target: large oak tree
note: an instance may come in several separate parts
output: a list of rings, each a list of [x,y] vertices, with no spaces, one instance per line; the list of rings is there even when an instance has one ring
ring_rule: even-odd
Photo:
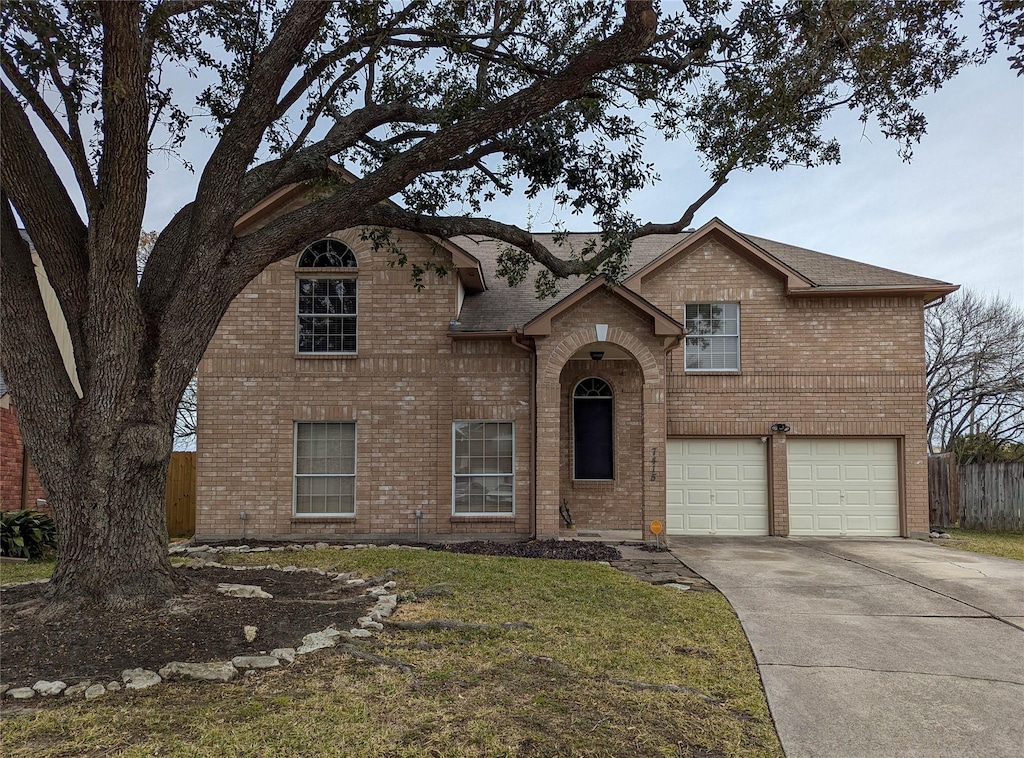
[[[59,557],[50,588],[52,614],[85,603],[126,610],[156,603],[175,593],[166,554],[163,494],[177,405],[230,302],[259,272],[336,228],[365,227],[377,243],[391,246],[381,229],[396,228],[438,235],[483,234],[508,242],[505,271],[517,281],[529,255],[554,276],[622,272],[632,238],[683,229],[735,171],[838,162],[839,148],[821,129],[832,110],[849,107],[899,144],[905,155],[926,130],[915,99],[941,85],[974,57],[956,31],[959,3],[906,0],[871,1],[689,0],[664,4],[602,0],[262,0],[163,0],[99,2],[5,0],[2,6],[2,196],[0,200],[3,287],[0,361],[59,527]],[[185,138],[212,141],[208,160],[196,169],[196,196],[161,230],[142,272],[136,262],[153,150],[180,151]],[[574,254],[536,243],[521,220],[488,218],[488,200],[510,192],[551,193],[570,212],[590,212],[605,232],[595,244]],[[697,153],[708,174],[705,187],[671,187],[681,197],[679,218],[658,223],[629,213],[630,195],[658,178],[642,154],[644,138],[654,131]],[[81,396],[68,378],[44,313],[29,247],[18,232],[22,223],[56,292],[71,334]],[[261,199],[296,182],[308,185],[312,201],[251,233],[236,236],[235,222]],[[182,98],[168,86],[186,72],[205,85],[197,99]]]

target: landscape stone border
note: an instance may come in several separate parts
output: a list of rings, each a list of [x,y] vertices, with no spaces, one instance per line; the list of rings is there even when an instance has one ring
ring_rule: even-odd
[[[341,640],[367,638],[384,629],[382,621],[394,612],[401,597],[394,591],[397,582],[389,581],[374,585],[347,572],[330,572],[322,569],[280,565],[236,566],[221,564],[214,559],[220,554],[357,549],[389,549],[424,550],[424,547],[393,544],[379,547],[373,544],[333,545],[326,543],[293,544],[271,548],[265,547],[193,545],[191,541],[170,544],[169,555],[189,558],[184,565],[190,569],[219,568],[238,571],[275,570],[287,573],[314,573],[356,587],[367,586],[364,596],[374,603],[358,621],[359,627],[344,631],[331,626],[305,635],[296,648],[277,648],[268,653],[254,656],[237,656],[228,661],[198,663],[173,661],[160,668],[158,672],[140,668],[125,669],[121,674],[121,681],[113,680],[107,683],[86,681],[70,686],[62,680],[40,680],[31,686],[13,687],[8,684],[0,684],[0,699],[28,700],[37,696],[92,700],[120,690],[142,690],[170,680],[185,679],[202,681],[227,682],[239,677],[255,675],[259,671],[293,663],[296,657],[334,646]],[[221,584],[217,591],[239,597],[272,597],[256,585]],[[0,586],[0,590],[24,584],[49,582],[48,578],[29,582],[11,583]]]
[[[394,580],[367,587],[365,596],[376,601],[367,613],[358,619],[359,627],[344,631],[331,626],[305,635],[296,648],[279,648],[259,656],[237,656],[230,661],[207,663],[170,662],[156,672],[138,668],[123,670],[120,682],[114,680],[104,684],[87,681],[70,686],[64,682],[39,680],[33,686],[12,688],[7,684],[0,684],[0,699],[28,700],[36,696],[95,699],[115,691],[144,689],[172,679],[187,679],[224,682],[234,680],[238,675],[253,676],[259,671],[293,663],[296,656],[335,646],[339,641],[370,637],[384,628],[382,621],[394,612],[401,596],[391,591],[397,586]],[[185,567],[198,569],[207,567],[229,569],[236,571],[275,570],[287,573],[315,573],[357,588],[368,584],[368,580],[344,573],[286,565],[233,566],[216,562],[217,555],[243,553],[279,553],[325,550],[379,549],[384,550],[427,550],[424,546],[396,544],[379,545],[368,543],[338,545],[324,542],[272,546],[220,546],[194,543],[189,540],[170,544],[168,551],[172,557],[186,558]],[[597,562],[633,576],[647,583],[663,585],[676,590],[715,591],[713,587],[668,551],[652,553],[633,543],[619,543],[622,560]],[[258,596],[262,589],[253,585],[222,584],[226,592],[237,592],[245,596]],[[0,591],[9,587],[33,583],[46,583],[48,578],[0,585]]]

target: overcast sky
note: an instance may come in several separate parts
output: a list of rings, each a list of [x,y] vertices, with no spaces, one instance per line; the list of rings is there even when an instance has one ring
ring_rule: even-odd
[[[898,158],[896,144],[885,141],[874,127],[865,128],[849,113],[834,118],[831,128],[842,143],[843,164],[810,170],[794,168],[779,172],[763,170],[737,175],[697,214],[695,227],[716,216],[739,231],[906,272],[940,279],[984,292],[1009,296],[1024,306],[1024,78],[1014,77],[1002,56],[979,68],[970,69],[922,103],[929,121],[928,133],[909,164]],[[636,197],[632,211],[644,220],[671,221],[707,188],[708,182],[685,141],[649,146],[648,154],[662,176],[662,183]],[[159,153],[150,161],[154,172],[144,228],[161,230],[173,213],[194,196],[195,177]],[[524,226],[531,217],[534,231],[547,231],[552,206],[518,199],[503,199],[489,210],[494,217]],[[200,168],[212,144],[198,133],[185,144],[185,157]],[[592,229],[588,219],[566,218],[571,230]]]

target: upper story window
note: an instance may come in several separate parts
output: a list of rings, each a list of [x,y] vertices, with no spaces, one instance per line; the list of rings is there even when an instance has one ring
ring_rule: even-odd
[[[695,303],[685,305],[685,325],[688,331],[685,343],[685,366],[687,371],[738,371],[740,367],[739,310],[739,303]]]
[[[348,246],[334,239],[324,239],[310,245],[300,256],[298,266],[300,270],[297,280],[297,352],[314,354],[355,353],[357,348],[357,279],[353,276],[342,276],[332,271],[317,273],[317,269],[356,269],[358,264],[354,254]]]
[[[609,480],[614,479],[613,391],[609,384],[596,376],[582,379],[575,387],[573,397],[574,469],[574,479]]]

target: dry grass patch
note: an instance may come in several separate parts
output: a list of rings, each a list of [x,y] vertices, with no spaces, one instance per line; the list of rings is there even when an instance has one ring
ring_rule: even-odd
[[[50,577],[55,567],[55,560],[32,560],[27,562],[0,562],[0,584],[30,581]]]
[[[480,623],[528,621],[534,628],[509,630],[387,631],[367,648],[377,655],[413,665],[412,675],[330,651],[302,658],[286,670],[266,672],[233,685],[172,684],[140,693],[120,694],[90,703],[52,705],[5,718],[0,735],[4,755],[341,756],[782,756],[754,663],[741,627],[724,599],[715,593],[689,593],[647,585],[609,568],[594,564],[372,549],[274,554],[273,560],[373,575],[399,568],[398,589],[415,592],[443,583],[448,593],[400,605],[397,620],[455,619]],[[264,563],[267,554],[231,556],[233,562]],[[640,683],[664,689],[638,689]]]
[[[944,529],[953,537],[953,541],[941,540],[934,540],[935,544],[945,547],[953,548],[1024,561],[1024,531],[988,531],[953,528]]]

